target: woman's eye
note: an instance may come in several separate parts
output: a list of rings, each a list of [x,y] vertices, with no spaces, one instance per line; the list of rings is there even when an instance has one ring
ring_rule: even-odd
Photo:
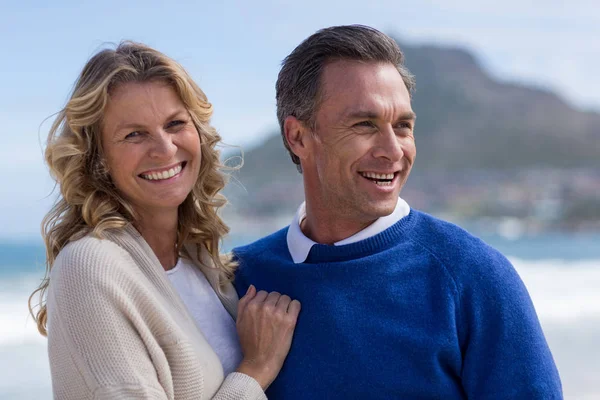
[[[132,132],[127,135],[126,135],[125,139],[129,139],[134,138],[140,135],[141,134],[137,131],[133,131],[135,132]]]
[[[167,125],[167,129],[170,128],[176,127],[185,124],[185,122],[180,120],[176,120],[169,122]]]

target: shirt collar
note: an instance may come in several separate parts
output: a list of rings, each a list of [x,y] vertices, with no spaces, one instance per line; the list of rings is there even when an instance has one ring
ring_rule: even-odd
[[[300,206],[288,230],[286,239],[289,251],[294,263],[301,263],[305,261],[313,245],[318,244],[304,235],[300,228],[300,224],[306,216],[306,207],[304,201]],[[374,236],[382,232],[396,223],[409,214],[410,208],[408,204],[401,198],[399,198],[394,211],[389,215],[380,218],[364,229],[358,232],[350,237],[334,243],[337,246],[354,243]]]

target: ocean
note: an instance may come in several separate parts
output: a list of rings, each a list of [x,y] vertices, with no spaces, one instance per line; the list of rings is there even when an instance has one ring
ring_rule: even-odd
[[[574,235],[548,234],[511,240],[498,236],[483,236],[485,240],[509,257],[529,290],[561,375],[566,399],[588,400],[600,398],[600,233]],[[44,250],[40,243],[6,242],[0,244],[0,399],[32,399],[43,400],[52,398],[45,339],[38,332],[27,310],[27,299],[32,290],[39,284],[44,272]],[[226,249],[253,239],[250,235],[243,238],[232,236],[225,243]]]

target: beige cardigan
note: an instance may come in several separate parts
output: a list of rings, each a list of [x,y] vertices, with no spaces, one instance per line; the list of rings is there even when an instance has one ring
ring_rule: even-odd
[[[88,236],[68,244],[59,254],[52,269],[47,301],[48,317],[48,348],[54,397],[58,399],[187,399],[243,400],[267,399],[260,386],[252,377],[236,372],[224,377],[220,361],[188,313],[185,306],[169,281],[160,263],[147,243],[131,225],[122,230],[109,232],[104,240]],[[212,267],[208,251],[204,248],[199,261],[196,257],[195,244],[185,247],[190,257],[203,272],[230,314],[235,318],[238,297],[231,283],[219,287],[220,272]]]

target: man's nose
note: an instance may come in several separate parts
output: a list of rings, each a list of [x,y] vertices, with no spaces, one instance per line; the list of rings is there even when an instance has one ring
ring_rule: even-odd
[[[401,138],[395,132],[391,125],[387,125],[384,129],[380,129],[377,139],[377,144],[373,154],[377,158],[384,158],[392,162],[395,162],[401,159],[404,155],[401,142]]]

